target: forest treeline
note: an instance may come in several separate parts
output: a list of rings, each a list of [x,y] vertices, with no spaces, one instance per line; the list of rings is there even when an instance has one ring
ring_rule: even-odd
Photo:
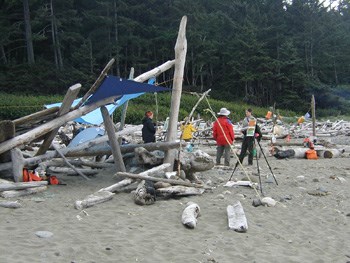
[[[260,106],[272,106],[297,111],[308,111],[311,95],[315,94],[318,109],[331,115],[350,114],[350,0],[341,0],[334,7],[320,0],[275,0],[271,1],[257,0],[150,0],[146,1],[130,0],[1,0],[0,5],[0,79],[1,91],[9,93],[36,94],[64,94],[71,85],[80,82],[87,91],[112,56],[116,60],[110,73],[125,78],[129,76],[130,68],[134,67],[136,76],[174,58],[174,48],[181,18],[185,14],[188,18],[186,35],[188,43],[184,79],[184,90],[200,92],[212,89],[211,97],[221,100],[239,101]],[[171,87],[173,74],[171,70],[159,76],[157,81],[160,85]]]

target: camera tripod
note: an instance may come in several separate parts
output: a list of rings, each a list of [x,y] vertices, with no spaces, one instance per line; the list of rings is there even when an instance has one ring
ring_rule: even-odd
[[[265,154],[259,141],[254,137],[254,146],[256,146],[256,142],[258,144],[261,151],[266,162],[273,177],[276,184],[277,186],[278,184],[277,180],[268,161]],[[261,192],[262,194],[262,184],[261,180],[260,169],[258,161],[258,157],[256,153],[255,157],[256,156],[257,167],[259,179],[259,183]],[[228,181],[231,181],[233,175],[237,168],[240,163],[239,159],[236,163],[231,175]]]

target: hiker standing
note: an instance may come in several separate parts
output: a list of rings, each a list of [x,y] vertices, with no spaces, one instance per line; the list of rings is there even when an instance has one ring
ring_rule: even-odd
[[[186,123],[181,125],[180,129],[182,132],[182,137],[181,137],[184,141],[189,142],[190,142],[193,137],[193,132],[195,132],[197,131],[193,126],[191,122],[188,122],[186,125],[187,120],[187,116],[184,121]]]
[[[216,121],[214,122],[213,127],[213,136],[216,141],[217,145],[216,162],[217,165],[220,165],[220,161],[222,156],[224,155],[224,165],[229,167],[230,163],[230,149],[232,144],[234,140],[234,132],[232,123],[228,116],[231,113],[225,108],[221,108]]]
[[[142,131],[142,138],[145,144],[146,143],[156,142],[155,136],[156,130],[155,125],[152,121],[153,117],[153,112],[151,111],[147,111],[146,113],[145,111],[145,116],[142,121],[143,126]]]
[[[241,131],[243,134],[243,140],[241,150],[239,157],[239,161],[242,163],[245,156],[248,150],[248,165],[253,165],[253,158],[254,156],[253,151],[254,147],[254,143],[255,137],[259,142],[262,136],[260,129],[260,128],[257,124],[256,118],[252,116],[252,109],[248,108],[245,112],[246,116],[244,119],[242,124],[243,128],[242,127]]]

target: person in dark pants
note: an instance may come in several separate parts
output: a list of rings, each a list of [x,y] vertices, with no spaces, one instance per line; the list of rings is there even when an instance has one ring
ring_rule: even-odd
[[[232,123],[228,116],[231,113],[225,108],[221,108],[219,113],[217,114],[219,115],[217,119],[218,120],[214,122],[213,127],[213,137],[215,140],[217,144],[216,163],[216,165],[220,165],[220,161],[222,156],[224,155],[224,162],[225,166],[229,166],[230,164],[230,155],[231,145],[233,144],[234,140],[234,132]]]
[[[251,110],[250,108],[246,110],[246,116],[243,121],[243,127],[241,131],[244,134],[241,150],[239,157],[240,164],[241,163],[243,163],[243,160],[248,150],[248,165],[253,165],[253,157],[254,141],[256,138],[259,142],[262,136],[260,129],[260,127],[256,124],[256,120],[252,115],[252,108]]]
[[[143,126],[142,131],[142,138],[145,144],[146,143],[151,143],[156,141],[155,135],[156,131],[155,125],[152,121],[153,117],[153,115],[152,111],[147,111],[145,114],[145,116],[142,121]]]

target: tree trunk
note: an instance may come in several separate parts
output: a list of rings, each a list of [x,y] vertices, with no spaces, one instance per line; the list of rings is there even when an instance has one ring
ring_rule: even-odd
[[[58,36],[58,32],[56,18],[54,13],[53,2],[52,0],[50,1],[51,15],[52,18],[51,21],[52,35],[54,52],[55,60],[55,64],[57,69],[62,70],[63,68],[63,61],[61,53],[59,37]]]
[[[183,16],[181,21],[177,41],[175,47],[175,66],[173,86],[170,113],[170,118],[168,130],[167,142],[176,141],[177,131],[177,126],[180,104],[182,89],[184,66],[185,65],[187,48],[186,30],[187,16]],[[175,153],[173,149],[166,152],[164,162],[169,163],[173,166],[175,157]]]
[[[114,0],[113,4],[114,14],[114,20],[115,38],[115,51],[116,67],[117,73],[116,71],[117,76],[120,76],[120,70],[119,53],[119,42],[118,25],[118,16],[116,4],[116,0]]]
[[[30,65],[35,64],[34,55],[33,45],[31,28],[30,19],[29,1],[27,0],[23,0],[24,14],[25,33],[25,37],[27,50],[27,54],[28,64]]]

